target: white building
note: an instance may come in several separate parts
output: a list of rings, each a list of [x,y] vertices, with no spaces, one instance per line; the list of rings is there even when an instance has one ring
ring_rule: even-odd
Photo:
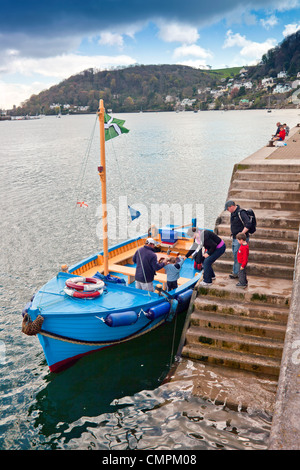
[[[193,104],[196,100],[197,99],[190,99],[186,98],[182,100],[181,103],[182,106],[192,106]]]
[[[277,78],[287,78],[287,73],[284,71],[282,71],[277,74]]]
[[[272,86],[274,82],[273,78],[271,77],[267,77],[262,79],[261,84],[263,88],[267,88],[268,86]]]
[[[56,104],[54,103],[48,107],[50,107],[50,109],[60,108],[61,106],[61,104],[59,103]]]
[[[165,99],[165,102],[168,103],[172,102],[176,100],[176,98],[170,95],[167,95]]]
[[[291,86],[288,84],[277,84],[273,91],[273,94],[280,93],[284,93],[288,92],[292,90]]]

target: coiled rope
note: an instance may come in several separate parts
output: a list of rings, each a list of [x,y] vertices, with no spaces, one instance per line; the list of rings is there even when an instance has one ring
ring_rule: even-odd
[[[37,316],[37,317],[33,322],[30,318],[30,317],[27,312],[24,316],[22,323],[22,332],[27,335],[29,336],[33,336],[39,333],[40,333],[44,319],[45,318],[40,315]]]

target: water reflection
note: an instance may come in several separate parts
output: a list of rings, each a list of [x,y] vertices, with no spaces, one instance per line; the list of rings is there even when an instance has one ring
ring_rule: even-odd
[[[35,427],[39,427],[43,435],[49,437],[60,432],[60,439],[65,439],[64,435],[72,424],[83,417],[89,422],[88,417],[96,417],[105,413],[113,413],[127,405],[121,402],[124,396],[132,396],[141,390],[155,389],[168,373],[171,361],[173,362],[185,318],[185,313],[181,313],[176,322],[170,323],[128,343],[114,346],[92,354],[81,359],[70,368],[58,374],[48,374],[45,378],[47,384],[36,396],[36,400],[29,410],[29,416],[35,416]]]
[[[142,450],[190,450],[219,449],[265,449],[270,429],[271,418],[268,414],[255,411],[236,412],[223,405],[217,405],[209,400],[205,400],[193,395],[193,382],[186,379],[160,385],[169,370],[174,329],[171,324],[131,342],[129,346],[120,345],[83,358],[69,369],[59,374],[48,374],[44,379],[47,383],[36,396],[34,402],[28,410],[28,415],[41,436],[36,444],[38,448],[55,449]],[[176,333],[176,346],[178,343],[185,315],[182,315]]]
[[[256,450],[265,449],[270,427],[270,417],[261,413],[236,413],[223,406],[219,406],[191,395],[192,384],[188,382],[183,382],[171,387],[167,384],[152,390],[144,390],[116,401],[110,406],[111,410],[96,416],[88,416],[84,414],[73,423],[58,422],[55,429],[49,429],[49,440],[47,444],[50,448],[71,449],[128,450],[215,450],[219,449],[234,450]]]

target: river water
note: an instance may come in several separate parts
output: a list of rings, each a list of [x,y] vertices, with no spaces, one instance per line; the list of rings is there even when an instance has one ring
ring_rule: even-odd
[[[147,450],[266,449],[272,418],[265,413],[233,411],[192,395],[189,382],[172,386],[162,383],[174,359],[184,320],[184,314],[174,322],[132,342],[111,348],[84,358],[60,374],[50,374],[38,339],[21,334],[21,310],[40,286],[57,273],[62,263],[72,264],[101,249],[99,166],[98,126],[94,115],[47,117],[30,121],[5,121],[0,123],[1,258],[0,377],[1,414],[0,419],[0,449],[8,450],[51,449]],[[110,235],[114,243],[133,235],[155,221],[158,212],[165,218],[179,212],[183,223],[190,222],[190,216],[197,215],[204,227],[212,228],[226,200],[233,165],[265,145],[275,130],[277,121],[287,122],[291,128],[299,121],[298,110],[278,110],[268,114],[265,110],[191,113],[143,113],[122,115],[130,132],[109,142],[107,160],[108,196],[111,206]],[[131,224],[121,209],[128,203],[141,210],[143,216]]]

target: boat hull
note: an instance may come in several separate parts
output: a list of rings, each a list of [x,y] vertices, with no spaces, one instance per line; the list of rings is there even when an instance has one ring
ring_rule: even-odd
[[[43,349],[50,372],[59,372],[69,367],[82,357],[105,348],[111,347],[136,338],[141,334],[145,334],[164,323],[164,319],[153,323],[146,328],[145,327],[141,333],[135,333],[135,330],[129,335],[128,327],[118,328],[118,331],[108,332],[110,333],[111,341],[103,338],[102,345],[100,337],[107,338],[107,332],[108,328],[113,328],[115,331],[117,327],[108,327],[101,332],[99,328],[95,328],[95,332],[100,335],[93,345],[93,340],[78,340],[74,331],[74,338],[70,336],[58,336],[55,338],[52,333],[46,333],[43,330],[38,336],[40,343]],[[77,322],[75,330],[81,330],[83,321]],[[85,329],[85,336],[92,336],[87,333]]]
[[[118,283],[110,281],[105,281],[105,288],[99,297],[91,299],[70,297],[65,291],[66,281],[78,277],[78,271],[84,266],[91,267],[91,260],[96,260],[102,253],[98,253],[92,257],[79,263],[71,268],[69,273],[61,272],[42,287],[22,313],[33,325],[38,318],[42,319],[42,325],[37,335],[44,352],[50,371],[58,372],[68,367],[83,356],[108,347],[127,342],[147,333],[169,321],[180,312],[187,310],[194,287],[201,275],[191,271],[191,278],[177,288],[168,293],[164,292],[160,293],[144,291],[135,288],[134,281],[130,286],[124,282]],[[132,239],[126,244],[131,247]]]
[[[89,313],[45,313],[43,309],[29,308],[27,312],[33,322],[40,314],[44,319],[42,328],[37,335],[44,352],[47,363],[51,372],[58,372],[70,366],[83,356],[102,349],[127,342],[146,334],[162,325],[167,321],[171,321],[174,316],[186,310],[192,294],[193,286],[189,287],[167,301],[164,297],[143,303],[131,310],[125,309],[115,309],[109,313],[93,311]],[[114,324],[110,321],[114,317]]]

